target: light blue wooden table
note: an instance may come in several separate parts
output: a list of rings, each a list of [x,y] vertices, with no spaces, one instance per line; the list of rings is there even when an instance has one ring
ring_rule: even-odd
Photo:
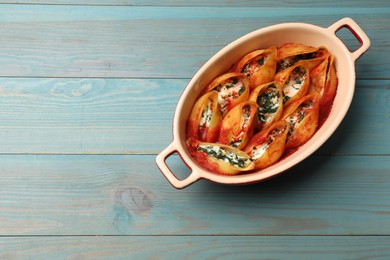
[[[0,259],[94,259],[98,258],[151,259],[390,259],[390,56],[390,2],[381,0],[363,1],[286,1],[209,1],[53,0],[3,0],[0,7]],[[352,17],[371,38],[371,49],[356,62],[357,74],[356,93],[350,110],[336,133],[314,154],[295,168],[275,178],[250,186],[224,186],[202,180],[183,190],[176,190],[168,183],[155,165],[155,156],[171,142],[173,112],[181,92],[199,67],[225,45],[248,32],[281,22],[304,22],[327,27],[343,17]],[[171,156],[168,162],[175,172],[189,173],[178,156]],[[351,33],[340,31],[340,37],[353,48],[359,46]]]

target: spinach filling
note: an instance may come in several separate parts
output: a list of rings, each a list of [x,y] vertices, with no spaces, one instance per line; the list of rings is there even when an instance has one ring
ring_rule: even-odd
[[[225,87],[227,89],[229,89],[233,87],[238,83],[238,79],[235,79],[231,82],[226,84]],[[220,83],[219,87],[223,87],[222,86]]]
[[[266,58],[262,57],[257,60],[258,65],[260,65],[260,66],[264,65],[265,59]]]
[[[241,73],[245,73],[249,78],[250,76],[250,72],[249,74],[250,70],[251,64],[249,63],[245,65],[241,72]]]
[[[277,66],[277,70],[282,70],[287,68],[295,64],[296,63],[301,60],[306,60],[316,58],[318,54],[317,52],[313,52],[311,53],[299,54],[295,56],[289,57],[286,58],[278,62]]]
[[[238,92],[238,95],[241,96],[243,94],[245,90],[245,86],[241,86],[241,87]]]
[[[292,98],[284,94],[283,101],[283,103],[285,103]]]
[[[294,74],[295,84],[301,84],[303,80],[304,80],[306,76],[306,72],[305,69],[302,68],[304,67],[299,66],[295,67],[292,71],[293,76]]]
[[[279,106],[279,97],[278,92],[276,86],[273,84],[268,87],[267,92],[264,93],[257,98],[257,104],[259,105],[257,114],[258,116],[258,120],[263,123],[267,122],[268,115],[271,114],[276,113]]]

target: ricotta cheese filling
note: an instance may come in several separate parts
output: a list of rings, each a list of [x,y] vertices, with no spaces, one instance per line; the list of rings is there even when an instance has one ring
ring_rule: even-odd
[[[297,68],[294,68],[290,75],[289,79],[283,88],[284,97],[283,102],[286,102],[298,93],[298,92],[301,88],[303,83],[306,78],[306,73],[304,69],[300,67],[295,67]]]
[[[230,104],[232,100],[237,98],[245,91],[245,87],[242,82],[236,79],[234,79],[234,80],[226,82],[222,85],[221,83],[216,89],[218,93],[218,103],[219,103],[222,114],[225,114],[227,109],[226,107]]]
[[[264,144],[255,147],[254,146],[252,150],[252,154],[251,158],[253,162],[254,161],[258,159],[264,154],[267,149],[269,145],[268,143],[264,143]]]

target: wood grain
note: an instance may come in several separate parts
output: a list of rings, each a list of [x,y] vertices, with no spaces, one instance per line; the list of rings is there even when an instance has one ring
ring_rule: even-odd
[[[385,1],[312,1],[298,0],[254,1],[106,0],[0,0],[0,178],[0,259],[299,259],[390,259],[390,177],[389,172],[390,130],[389,60],[387,54],[390,47],[390,4]],[[291,170],[264,182],[247,186],[226,186],[202,180],[180,191],[173,189],[155,165],[155,156],[171,142],[172,120],[176,104],[186,84],[203,63],[228,43],[251,31],[281,22],[304,22],[326,27],[346,16],[353,18],[371,38],[371,48],[356,62],[357,78],[355,96],[348,114],[335,134],[313,155]],[[185,178],[191,172],[175,153],[166,160],[178,178]],[[359,44],[349,30],[340,30],[337,34],[353,51]]]
[[[173,189],[154,164],[155,156],[141,155],[94,155],[2,155],[0,169],[1,174],[0,189],[0,236],[23,235],[143,235],[151,236],[160,235],[345,235],[390,235],[389,219],[390,211],[390,182],[386,181],[388,177],[388,156],[312,156],[293,169],[275,178],[259,184],[247,186],[225,186],[202,180],[181,191]],[[181,178],[190,172],[177,155],[171,157],[167,161],[173,171]]]
[[[1,78],[0,83],[0,139],[1,153],[20,153],[107,154],[158,153],[172,141],[172,122],[176,105],[188,79],[101,79],[69,78],[51,79],[29,78]],[[320,150],[319,154],[389,154],[390,140],[383,137],[388,135],[389,124],[390,98],[388,91],[389,84],[387,80],[377,81],[359,80],[351,109],[344,121],[330,141]]]
[[[94,259],[98,258],[111,259],[242,259],[366,259],[389,259],[390,255],[388,245],[390,241],[389,237],[287,237],[279,237],[265,236],[258,237],[246,236],[242,237],[230,236],[213,237],[183,236],[170,236],[168,237],[78,237],[74,238],[64,237],[40,237],[36,238],[26,237],[0,238],[0,242],[3,246],[0,250],[0,257],[6,259],[23,259],[33,257],[43,259]]]
[[[0,41],[0,76],[59,77],[125,77],[148,78],[189,78],[213,55],[230,42],[250,32],[269,25],[285,22],[306,22],[325,27],[329,26],[344,17],[349,16],[357,21],[373,41],[372,47],[357,64],[357,77],[363,79],[388,79],[390,64],[384,53],[389,49],[390,8],[367,7],[363,8],[355,7],[336,8],[297,8],[292,12],[286,8],[243,7],[237,12],[236,8],[222,7],[168,7],[113,6],[1,5],[0,14],[0,33],[3,37]],[[357,41],[352,37],[346,40],[346,45]]]
[[[1,0],[0,4],[27,4],[72,5],[81,5],[88,6],[92,5],[119,6],[185,6],[183,7],[190,6],[191,7],[196,6],[205,7],[203,6],[234,7],[244,7],[248,6],[253,7],[279,7],[283,6],[288,7],[308,7],[307,1],[303,0],[297,0],[293,1],[287,0],[278,0],[270,2],[266,1],[245,0],[241,1],[221,0],[208,1],[204,0],[191,1],[173,0],[163,0],[165,1],[157,0],[22,0],[24,1],[16,0]],[[331,0],[327,1],[311,0],[310,2],[311,6],[322,7],[351,7],[351,3],[347,1],[341,1]],[[363,0],[355,0],[352,6],[359,7],[367,7],[380,6],[387,7],[390,5],[384,1],[378,0],[368,2]]]

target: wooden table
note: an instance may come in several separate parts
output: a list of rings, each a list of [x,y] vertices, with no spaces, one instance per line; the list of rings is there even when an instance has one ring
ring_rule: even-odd
[[[165,259],[390,259],[390,75],[390,2],[381,0],[333,1],[212,1],[189,1],[73,0],[27,0],[21,1],[9,0],[0,3],[0,259],[84,259],[88,258]],[[155,156],[172,141],[172,120],[175,107],[181,93],[189,80],[205,61],[228,43],[256,29],[282,22],[306,22],[326,28],[343,17],[352,17],[371,38],[371,49],[356,62],[357,76],[355,96],[351,107],[340,127],[321,149],[293,169],[268,181],[248,186],[225,186],[202,180],[182,190],[173,189],[156,167]],[[189,171],[178,156],[171,156],[168,161],[174,171],[186,175]],[[351,33],[340,31],[340,35],[352,49],[359,45]]]

